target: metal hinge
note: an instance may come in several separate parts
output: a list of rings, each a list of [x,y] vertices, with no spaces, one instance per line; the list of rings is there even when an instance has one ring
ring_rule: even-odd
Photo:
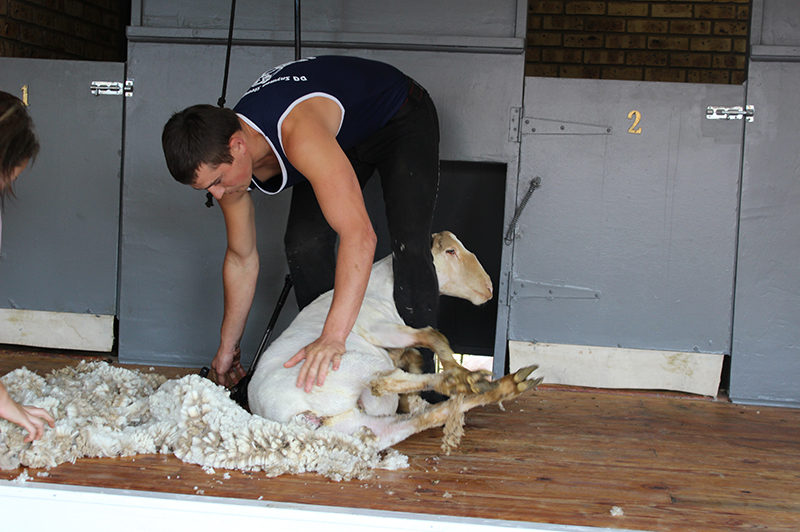
[[[612,128],[609,126],[571,122],[561,120],[545,119],[533,117],[521,117],[519,130],[520,129],[521,135],[607,135],[612,133]]]
[[[744,118],[749,122],[753,122],[754,118],[754,105],[747,105],[744,107],[740,106],[730,107],[719,107],[709,106],[707,107],[706,116],[707,119],[722,120],[740,120]]]
[[[533,117],[523,116],[523,109],[515,107],[511,109],[511,114],[508,138],[509,142],[519,142],[522,135],[607,135],[612,133],[612,128],[609,126],[571,122],[561,120],[545,119]]]
[[[120,82],[98,81],[93,81],[90,88],[91,92],[94,96],[105,95],[123,95],[126,97],[132,97],[134,88],[133,86],[134,82],[132,79],[127,79],[124,83]]]
[[[509,289],[509,300],[528,298],[541,298],[550,300],[561,299],[580,299],[597,300],[601,298],[600,291],[589,288],[564,285],[558,285],[511,278]]]

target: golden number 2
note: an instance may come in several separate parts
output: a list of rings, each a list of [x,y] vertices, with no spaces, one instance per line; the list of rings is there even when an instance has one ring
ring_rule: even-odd
[[[639,123],[641,119],[641,114],[638,110],[633,110],[628,113],[628,119],[633,119],[634,121],[630,128],[628,130],[629,133],[636,134],[642,134],[642,127],[636,128]]]
[[[28,85],[23,85],[21,89],[22,89],[22,95],[23,93],[22,101],[25,106],[29,106],[28,99]]]

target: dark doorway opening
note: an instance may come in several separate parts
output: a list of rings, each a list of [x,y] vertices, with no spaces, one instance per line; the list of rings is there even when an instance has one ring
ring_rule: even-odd
[[[497,292],[501,266],[505,187],[506,181],[506,165],[501,163],[453,161],[442,161],[439,192],[433,225],[433,232],[448,230],[454,233],[470,251],[474,252],[491,278]],[[448,337],[455,352],[465,354],[493,356],[498,304],[496,297],[479,308],[464,300],[442,296],[440,310],[439,330]],[[364,190],[365,202],[379,238],[375,259],[384,257],[390,253],[381,188],[379,179],[371,179]]]

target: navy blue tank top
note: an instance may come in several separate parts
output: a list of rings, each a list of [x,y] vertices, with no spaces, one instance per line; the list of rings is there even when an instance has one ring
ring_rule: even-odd
[[[321,96],[335,101],[342,109],[342,120],[336,138],[343,151],[358,144],[383,127],[405,102],[408,91],[407,76],[394,67],[380,62],[353,57],[337,56],[319,56],[300,60],[275,67],[264,73],[243,96],[233,109],[241,119],[265,137],[279,160],[282,174],[262,182],[252,176],[250,189],[257,189],[268,194],[274,194],[305,179],[289,162],[284,153],[280,131],[284,119],[297,104],[309,98]]]

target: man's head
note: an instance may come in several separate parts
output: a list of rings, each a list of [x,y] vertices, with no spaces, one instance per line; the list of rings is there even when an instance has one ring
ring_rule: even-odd
[[[197,171],[202,163],[214,167],[224,163],[230,164],[234,161],[230,151],[229,143],[232,136],[242,128],[236,114],[231,110],[204,104],[193,106],[174,114],[165,125],[162,134],[162,145],[167,165],[172,176],[181,183],[190,185],[194,183]]]
[[[13,195],[11,184],[30,161],[36,158],[39,148],[39,144],[33,129],[33,122],[22,101],[18,98],[8,93],[0,91],[0,199],[7,190]]]

